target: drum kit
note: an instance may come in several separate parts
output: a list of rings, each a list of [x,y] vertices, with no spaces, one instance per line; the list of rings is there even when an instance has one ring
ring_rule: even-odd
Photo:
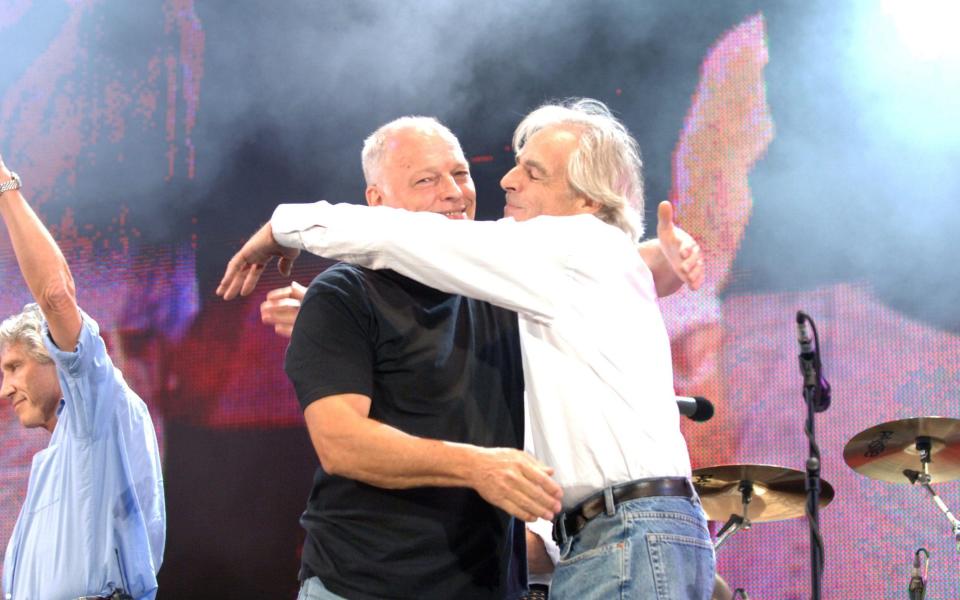
[[[930,484],[960,479],[960,419],[937,417],[919,417],[883,423],[860,432],[847,442],[842,453],[846,464],[856,472],[876,480],[922,487],[949,521],[954,538],[960,552],[960,523]],[[709,519],[725,523],[716,536],[715,547],[720,548],[735,532],[749,530],[753,524],[794,518],[804,516],[807,499],[804,472],[786,467],[757,464],[737,464],[701,468],[693,471],[693,481]],[[738,597],[747,598],[746,592],[739,587],[734,594],[718,574],[713,599],[726,600]],[[820,508],[827,506],[834,499],[834,490],[830,484],[821,479]],[[911,583],[909,598],[924,598],[924,584],[919,580],[916,587]],[[920,548],[916,556],[915,568],[919,561]]]

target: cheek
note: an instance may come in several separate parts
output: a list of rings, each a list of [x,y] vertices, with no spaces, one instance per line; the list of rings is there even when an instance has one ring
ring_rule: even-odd
[[[528,218],[532,218],[540,215],[544,213],[544,205],[541,199],[535,196],[531,196],[526,199],[526,204],[523,210]]]

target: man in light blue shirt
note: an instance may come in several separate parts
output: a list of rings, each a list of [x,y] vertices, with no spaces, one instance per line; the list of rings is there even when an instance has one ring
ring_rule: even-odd
[[[5,222],[22,274],[36,302],[0,324],[0,367],[3,377],[1,394],[8,399],[22,426],[29,428],[42,427],[51,433],[50,446],[34,455],[26,497],[5,554],[3,578],[4,600],[72,600],[78,598],[155,598],[165,538],[165,513],[161,466],[155,430],[144,402],[129,388],[107,354],[97,323],[79,308],[72,276],[63,256],[52,237],[19,192],[20,180],[0,161],[0,214]]]

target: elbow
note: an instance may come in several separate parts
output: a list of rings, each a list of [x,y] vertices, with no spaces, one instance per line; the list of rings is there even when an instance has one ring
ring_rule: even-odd
[[[37,300],[43,312],[48,318],[53,315],[68,314],[77,310],[76,291],[72,278],[67,272],[44,286]]]
[[[327,449],[319,448],[318,446],[317,451],[322,470],[329,475],[344,476],[347,469],[345,469],[341,461],[335,452],[331,452]]]
[[[333,475],[343,477],[352,477],[353,471],[350,459],[350,453],[344,448],[339,447],[335,438],[322,438],[315,441],[314,446],[323,471],[329,475]]]

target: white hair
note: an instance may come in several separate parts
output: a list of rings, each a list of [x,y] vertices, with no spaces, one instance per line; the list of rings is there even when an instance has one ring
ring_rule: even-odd
[[[519,155],[530,138],[540,130],[553,127],[566,128],[579,135],[578,147],[571,153],[567,166],[567,180],[574,192],[601,204],[596,216],[602,220],[623,230],[631,239],[636,240],[643,234],[643,216],[644,206],[641,156],[638,144],[623,124],[614,116],[606,105],[597,100],[582,98],[543,105],[526,116],[516,128],[513,138],[514,151]]]
[[[379,177],[385,154],[387,143],[391,136],[399,131],[407,129],[436,134],[443,138],[462,154],[462,150],[459,141],[451,131],[436,118],[423,116],[404,116],[391,121],[380,127],[365,139],[361,155],[363,172],[367,185],[375,185]]]
[[[28,355],[41,364],[49,364],[53,362],[43,342],[43,326],[44,318],[40,309],[36,302],[25,305],[22,311],[5,319],[0,325],[0,353],[15,344],[20,344]]]

